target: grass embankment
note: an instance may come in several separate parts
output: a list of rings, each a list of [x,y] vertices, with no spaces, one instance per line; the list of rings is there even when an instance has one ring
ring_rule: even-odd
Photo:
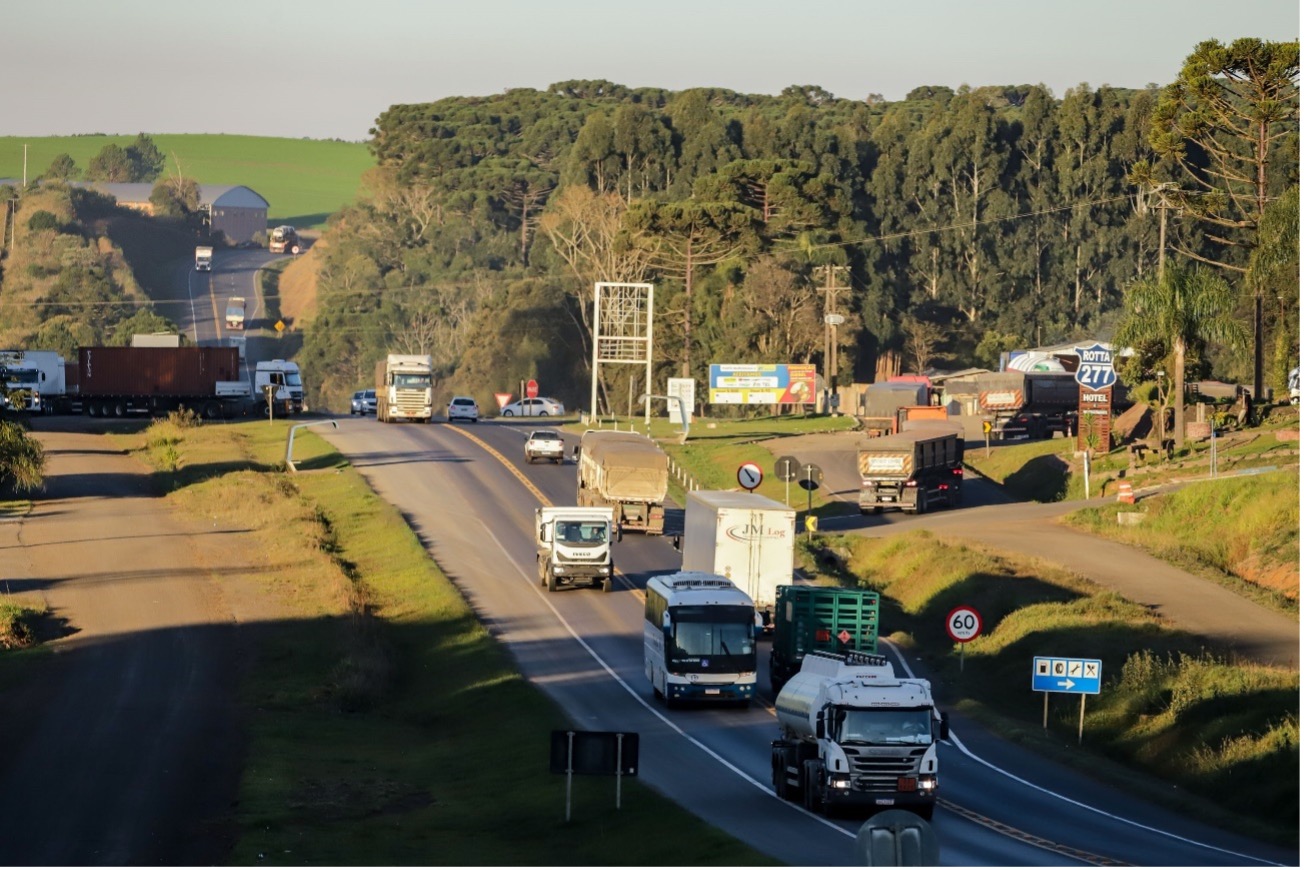
[[[297,476],[276,470],[285,446],[286,423],[194,427],[158,422],[137,441],[175,503],[192,514],[257,530],[271,566],[266,586],[294,615],[261,630],[258,660],[242,687],[252,739],[236,817],[240,835],[231,859],[235,864],[642,865],[749,865],[773,863],[634,782],[625,783],[622,810],[612,807],[612,782],[602,777],[576,780],[572,823],[563,824],[563,780],[547,773],[549,731],[569,725],[560,711],[517,673],[507,652],[491,637],[425,552],[398,512],[380,499],[326,442],[308,433],[296,438]],[[675,837],[647,837],[652,828],[676,831]]]
[[[305,228],[324,227],[327,217],[355,198],[363,173],[376,164],[364,143],[217,134],[150,134],[157,147],[168,157],[167,174],[176,173],[178,160],[181,173],[204,184],[248,186],[269,202],[269,220],[273,225],[286,223]],[[0,177],[23,178],[23,144],[27,144],[28,178],[39,176],[61,152],[69,154],[82,171],[106,144],[130,145],[137,135],[125,135],[89,135],[37,137],[0,137]]]
[[[1079,528],[1144,549],[1157,557],[1223,583],[1239,593],[1275,609],[1299,614],[1299,590],[1300,482],[1298,469],[1193,483],[1174,492],[1153,496],[1134,506],[1120,505],[1083,509],[1068,516],[1065,521]],[[1119,512],[1142,513],[1145,519],[1138,525],[1118,525]]]
[[[1283,842],[1298,842],[1299,672],[1231,662],[1207,644],[1160,621],[1147,609],[1051,566],[1029,564],[986,549],[938,539],[925,531],[879,539],[822,535],[804,556],[808,571],[830,570],[845,582],[877,589],[882,597],[883,632],[921,656],[944,702],[986,721],[1007,737],[1167,802],[1178,801],[1184,809],[1230,825],[1232,813],[1254,812],[1254,819],[1236,821],[1258,835]],[[1057,654],[1101,659],[1105,681],[1101,694],[1087,699],[1083,752],[1075,747],[1080,698],[1051,695],[1049,732],[1041,731],[1043,696],[1028,690],[1032,657]],[[984,634],[966,646],[964,668],[944,629],[946,613],[961,602],[984,614]],[[1198,800],[1187,801],[1128,772],[1144,771],[1183,788]],[[1118,767],[1102,765],[1100,756],[1122,764]]]
[[[653,417],[650,431],[644,427],[642,418],[620,418],[614,422],[618,428],[648,434],[657,439],[674,462],[688,471],[701,489],[712,490],[738,489],[737,469],[744,462],[757,462],[765,477],[756,492],[781,503],[787,497],[794,508],[805,511],[807,494],[795,481],[787,486],[774,474],[775,454],[760,443],[774,438],[829,432],[850,431],[858,424],[852,416],[835,417],[790,415],[749,419],[717,419],[697,418],[690,425],[690,437],[686,444],[677,443],[683,426],[669,421],[663,416]],[[823,489],[815,489],[812,499],[812,512],[819,516],[843,514],[848,511],[844,503],[828,499]],[[669,493],[671,500],[684,505],[685,488],[681,480],[672,476]],[[587,427],[575,423],[565,428],[578,435]],[[602,421],[605,428],[612,428],[613,420]]]

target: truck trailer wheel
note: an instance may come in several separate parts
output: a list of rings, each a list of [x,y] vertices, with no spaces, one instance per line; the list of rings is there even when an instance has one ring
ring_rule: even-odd
[[[780,799],[786,801],[795,800],[796,796],[787,778],[786,755],[785,750],[775,748],[772,752],[772,783],[776,796]]]
[[[816,813],[823,813],[825,808],[820,797],[820,790],[822,774],[822,763],[817,759],[809,759],[804,762],[802,782],[803,788],[803,806],[809,811]]]

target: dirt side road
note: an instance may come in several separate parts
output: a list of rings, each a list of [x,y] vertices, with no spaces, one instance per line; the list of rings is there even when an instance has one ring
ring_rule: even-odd
[[[0,588],[44,598],[63,636],[51,643],[55,654],[35,667],[31,678],[0,695],[0,840],[7,865],[208,864],[225,862],[230,838],[226,820],[236,795],[242,750],[235,694],[242,647],[250,636],[237,623],[258,618],[238,554],[249,550],[239,530],[195,527],[175,515],[164,500],[148,494],[148,470],[95,433],[38,432],[48,454],[47,487],[29,516],[0,525]]]
[[[1088,504],[1080,501],[1039,504],[1009,502],[998,487],[980,478],[966,476],[963,507],[914,517],[894,512],[824,523],[828,530],[876,537],[925,528],[944,536],[966,539],[1054,563],[1150,608],[1180,628],[1224,645],[1250,660],[1298,668],[1300,660],[1300,621],[1256,604],[1215,583],[1193,575],[1137,549],[1059,525],[1056,518]],[[860,439],[856,432],[777,439],[764,444],[777,455],[786,454],[822,465],[828,494],[855,506],[859,491],[859,476],[855,466],[855,445]],[[1105,498],[1090,504],[1109,503]]]

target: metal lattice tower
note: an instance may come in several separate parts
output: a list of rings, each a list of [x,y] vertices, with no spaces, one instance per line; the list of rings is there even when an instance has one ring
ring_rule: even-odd
[[[596,418],[599,373],[601,364],[644,364],[646,371],[646,391],[651,392],[652,372],[653,284],[597,282],[594,286],[594,313],[593,358],[590,413]],[[645,424],[650,423],[650,403],[645,403]]]

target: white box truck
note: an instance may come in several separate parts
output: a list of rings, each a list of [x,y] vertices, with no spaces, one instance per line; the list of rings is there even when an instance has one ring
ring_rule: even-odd
[[[211,271],[212,267],[213,248],[210,246],[197,246],[195,249],[195,271]]]
[[[708,572],[727,577],[754,601],[763,628],[772,629],[777,586],[792,584],[795,529],[795,511],[781,503],[755,493],[730,491],[699,491],[688,492],[685,512],[682,570]]]

